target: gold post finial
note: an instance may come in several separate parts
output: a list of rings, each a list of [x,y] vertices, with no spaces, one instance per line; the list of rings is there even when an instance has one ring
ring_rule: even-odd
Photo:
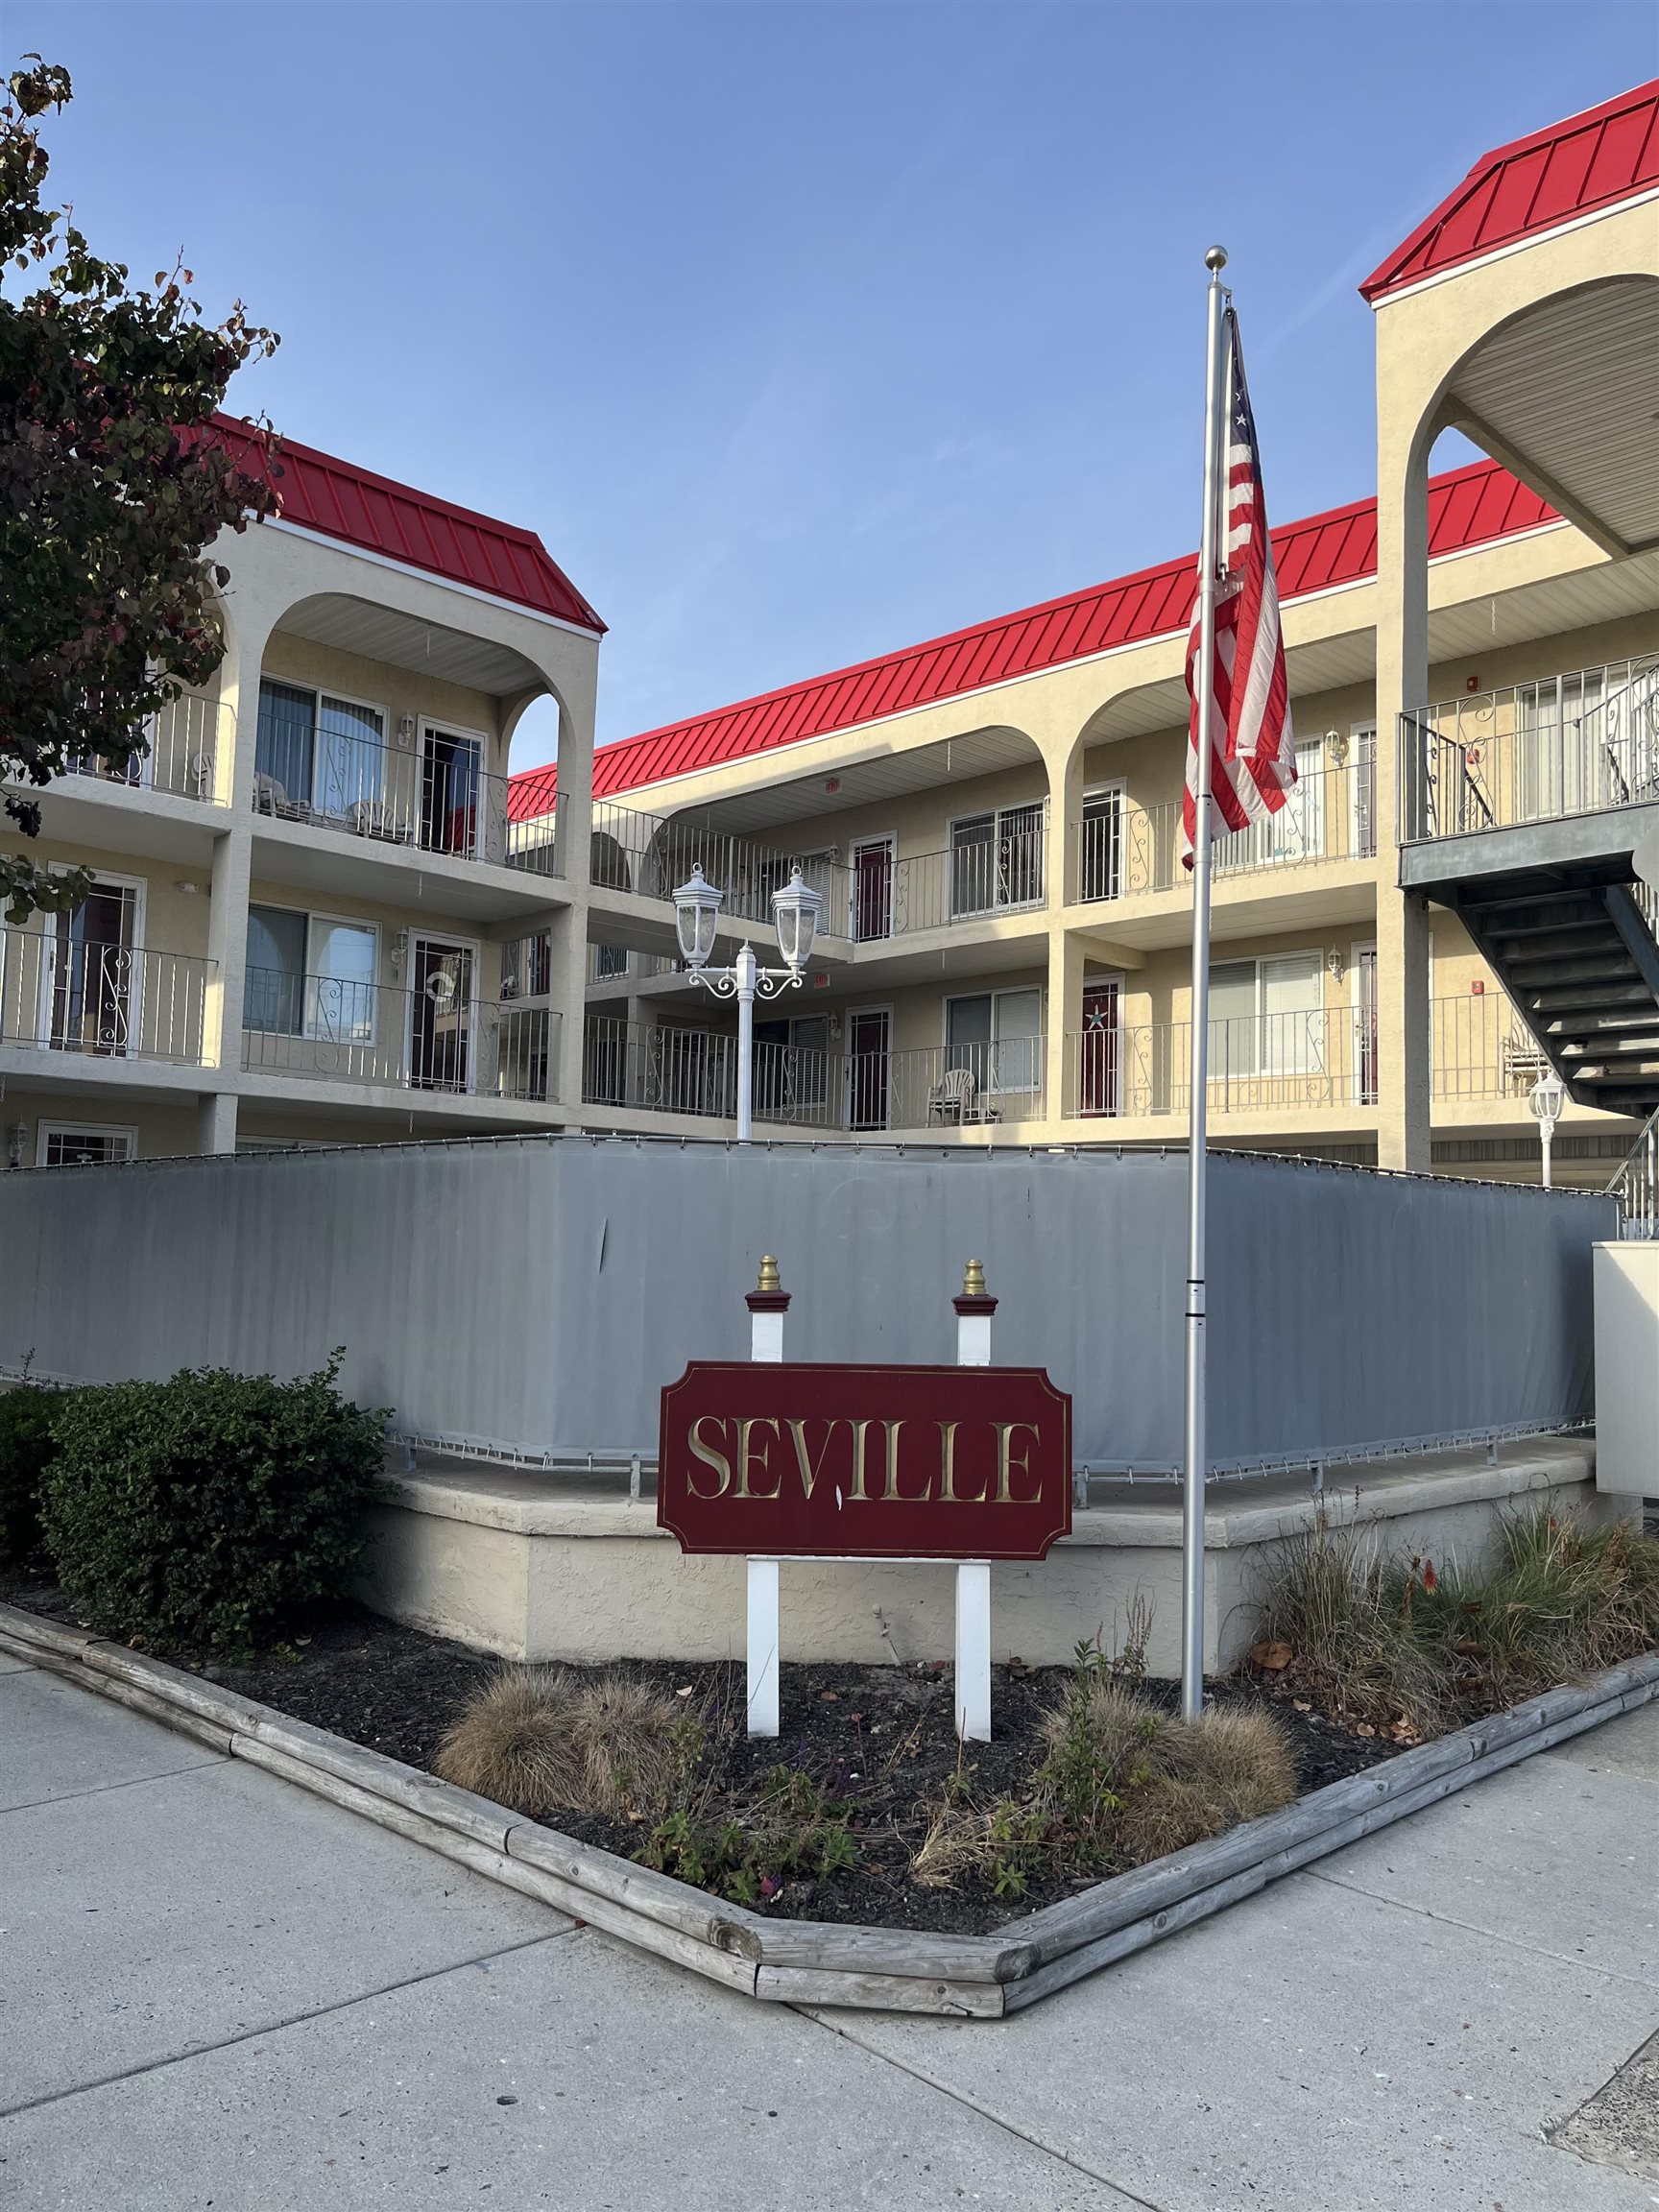
[[[763,1255],[760,1260],[757,1286],[757,1291],[764,1293],[775,1293],[781,1291],[781,1286],[778,1260],[773,1255]]]
[[[982,1262],[977,1259],[970,1259],[967,1263],[962,1295],[972,1297],[981,1297],[987,1295],[985,1275]]]

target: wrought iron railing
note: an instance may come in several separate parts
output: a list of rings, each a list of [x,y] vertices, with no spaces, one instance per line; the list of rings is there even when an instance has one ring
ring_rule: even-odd
[[[996,1125],[1042,1118],[1045,1089],[1044,1045],[1039,1037],[1001,1042],[897,1051],[828,1051],[770,1043],[755,1045],[752,1107],[757,1122],[844,1131],[858,1135]],[[584,1101],[697,1118],[734,1118],[737,1065],[734,1034],[663,1024],[654,1027],[590,1016],[584,1036]]]
[[[855,943],[870,943],[960,923],[1043,908],[1046,903],[1046,829],[1040,821],[1031,827],[957,840],[948,849],[896,857],[865,854],[853,862],[847,893],[850,933]]]
[[[846,935],[845,895],[841,873],[828,854],[783,852],[727,831],[708,828],[687,817],[661,817],[603,799],[593,802],[589,880],[596,890],[613,889],[671,904],[674,890],[700,865],[708,880],[725,893],[721,916],[769,926],[773,924],[772,894],[785,887],[795,864],[823,902],[817,925],[819,936]]]
[[[1648,1118],[1628,1155],[1607,1188],[1620,1203],[1621,1236],[1624,1238],[1659,1238],[1659,1108]]]
[[[1648,656],[1564,673],[1537,681],[1426,706],[1399,717],[1400,841],[1412,843],[1602,811],[1659,797],[1659,657]]]
[[[260,744],[252,799],[254,814],[274,820],[302,823],[380,844],[538,874],[560,873],[553,815],[526,823],[510,823],[507,810],[508,778],[484,770],[480,751],[469,741],[427,739],[395,746],[349,730],[317,723],[309,730],[283,729],[279,741]]]
[[[1549,1069],[1548,1059],[1505,994],[1490,983],[1482,993],[1434,998],[1431,1003],[1431,1095],[1442,1100],[1524,1101],[1533,1085]]]
[[[1362,1010],[1334,1006],[1320,1010],[1214,1021],[1209,1030],[1207,1103],[1210,1113],[1311,1111],[1375,1105],[1379,1094],[1375,1032]],[[1191,1091],[1191,1023],[1172,1022],[1106,1024],[1068,1034],[1066,1057],[1066,1112],[1072,1118],[1123,1118],[1186,1115]]]
[[[206,989],[217,969],[211,960],[132,947],[79,941],[51,927],[43,932],[17,928],[0,929],[0,1042],[97,1058],[132,1058],[196,1065],[204,1063]]]
[[[421,990],[330,976],[250,968],[244,985],[242,1066],[250,1071],[462,1095],[495,1095],[541,1102],[557,1100],[560,1014],[542,1002],[478,998],[468,990],[466,978],[442,970]]]
[[[133,789],[153,789],[208,804],[221,804],[217,787],[220,752],[233,744],[234,719],[227,706],[197,693],[185,692],[167,704],[141,727],[141,742],[122,761],[111,763],[91,754],[71,760],[69,772],[77,777]]]
[[[1213,873],[1218,877],[1290,868],[1320,861],[1374,856],[1374,748],[1368,735],[1359,736],[1345,762],[1302,774],[1283,807],[1264,821],[1216,840],[1213,848]],[[1176,799],[1143,805],[1121,791],[1086,801],[1084,815],[1074,826],[1078,902],[1094,902],[1185,887],[1190,879],[1181,861],[1181,802]]]

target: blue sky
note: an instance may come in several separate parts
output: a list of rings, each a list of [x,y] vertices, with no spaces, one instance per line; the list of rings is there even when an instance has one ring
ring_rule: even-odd
[[[1353,286],[1487,147],[1599,100],[1659,68],[1647,0],[1323,0],[1313,6],[894,4],[889,0],[461,5],[291,0],[55,5],[7,0],[8,45],[67,63],[77,99],[48,129],[56,197],[72,199],[96,249],[151,275],[182,248],[210,311],[240,295],[284,344],[230,394],[299,439],[534,528],[612,626],[602,656],[600,736],[609,739],[1060,593],[1185,550],[1196,538],[1204,248],[1228,245],[1274,517],[1286,519],[1373,490],[1370,318]],[[515,768],[552,752],[545,717],[520,733]]]

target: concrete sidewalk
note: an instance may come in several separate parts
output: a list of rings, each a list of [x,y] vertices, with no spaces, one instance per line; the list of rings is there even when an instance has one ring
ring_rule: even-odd
[[[1566,2132],[1585,2156],[1547,2140],[1659,2031],[1659,1705],[1533,1760],[1003,2024],[966,2024],[760,2007],[622,1947],[242,1763],[230,1761],[44,1672],[0,1656],[0,2205],[39,2212],[327,2212],[372,2205],[674,2212],[982,2206],[1035,2212],[1135,2206],[1187,2212],[1631,2212],[1659,2205],[1658,2072],[1632,2071]]]

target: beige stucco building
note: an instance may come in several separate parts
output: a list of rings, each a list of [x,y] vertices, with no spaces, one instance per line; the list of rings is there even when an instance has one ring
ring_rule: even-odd
[[[6,931],[0,1057],[9,1148],[18,1162],[543,1127],[731,1134],[736,1074],[730,1015],[673,970],[672,889],[696,860],[729,892],[723,946],[768,941],[768,897],[797,857],[826,902],[807,985],[758,1009],[757,1133],[783,1141],[924,1140],[963,1145],[1185,1141],[1191,899],[1177,854],[1190,558],[592,753],[599,620],[533,538],[293,447],[282,519],[228,541],[229,650],[211,693],[170,710],[132,781],[70,777],[45,795],[46,856],[88,860],[101,881],[82,918]],[[1275,532],[1301,780],[1282,816],[1216,848],[1210,1098],[1213,1142],[1485,1176],[1535,1176],[1539,1153],[1527,1094],[1549,1057],[1569,1073],[1572,1097],[1555,1142],[1558,1180],[1605,1184],[1659,1092],[1659,950],[1620,945],[1594,1019],[1617,1041],[1619,1081],[1454,881],[1496,865],[1479,835],[1574,824],[1575,854],[1621,888],[1619,840],[1659,810],[1659,95],[1651,85],[1487,156],[1367,283],[1378,341],[1379,496]],[[548,693],[559,703],[558,771],[507,780],[508,745],[526,705]],[[1600,926],[1601,907],[1556,916],[1548,955],[1571,982]],[[1430,482],[1430,448],[1451,423],[1493,457]],[[1526,897],[1560,857],[1526,847]],[[1421,854],[1456,848],[1444,881]]]

